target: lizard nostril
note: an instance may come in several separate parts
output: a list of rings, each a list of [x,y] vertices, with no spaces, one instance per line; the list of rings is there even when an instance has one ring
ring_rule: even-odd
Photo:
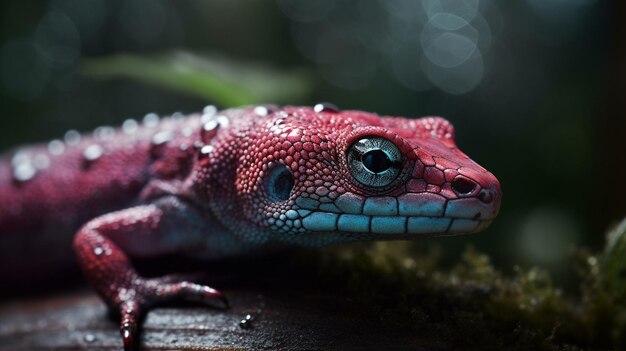
[[[493,194],[491,191],[487,190],[483,190],[479,193],[478,198],[479,200],[484,203],[488,204],[492,202],[494,198]]]
[[[466,195],[471,193],[476,189],[477,185],[476,183],[467,179],[463,178],[458,178],[453,181],[451,185],[453,189],[457,194],[462,195]]]

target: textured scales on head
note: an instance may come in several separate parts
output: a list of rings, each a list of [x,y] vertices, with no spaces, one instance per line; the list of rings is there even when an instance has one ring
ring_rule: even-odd
[[[215,159],[210,164],[219,165],[202,174],[213,179],[203,184],[213,184],[206,191],[213,210],[226,227],[246,241],[258,243],[279,242],[309,246],[319,246],[332,243],[360,240],[411,238],[420,236],[465,234],[486,229],[498,213],[501,196],[499,182],[495,177],[464,154],[455,146],[453,126],[441,117],[426,117],[419,119],[384,117],[362,111],[340,111],[335,108],[318,107],[256,108],[237,113],[250,115],[232,119],[240,123],[215,139]]]

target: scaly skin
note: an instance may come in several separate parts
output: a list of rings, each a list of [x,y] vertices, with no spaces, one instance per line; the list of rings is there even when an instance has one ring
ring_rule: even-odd
[[[3,282],[40,278],[70,268],[71,233],[77,231],[72,244],[85,277],[114,312],[119,315],[125,349],[133,348],[140,317],[152,306],[165,300],[186,299],[208,303],[227,300],[216,290],[172,276],[149,279],[138,276],[130,260],[174,253],[205,260],[268,252],[292,246],[316,247],[340,242],[418,238],[423,236],[464,234],[484,230],[497,215],[501,196],[498,180],[455,147],[452,125],[438,116],[415,119],[384,117],[360,111],[339,111],[331,105],[318,105],[314,108],[264,106],[227,110],[218,113],[208,107],[203,114],[157,120],[148,114],[142,126],[128,120],[120,129],[98,128],[92,136],[79,138],[73,131],[46,146],[26,146],[0,160],[0,265],[14,267],[2,275]]]

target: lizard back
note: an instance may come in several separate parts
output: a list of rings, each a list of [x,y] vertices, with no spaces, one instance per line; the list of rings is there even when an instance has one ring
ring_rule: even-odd
[[[67,132],[63,138],[53,140],[46,144],[25,145],[8,152],[0,157],[0,266],[9,267],[0,277],[0,281],[10,281],[19,285],[29,284],[26,280],[49,279],[62,275],[75,267],[71,244],[72,238],[77,229],[89,220],[102,214],[122,209],[140,201],[141,194],[150,180],[157,178],[175,178],[191,157],[191,153],[181,149],[182,142],[165,145],[174,138],[185,138],[184,134],[195,134],[200,122],[198,116],[183,119],[176,116],[161,120],[154,114],[147,114],[142,123],[127,119],[120,128],[106,127],[96,128],[93,133],[81,134],[73,130]],[[164,158],[177,158],[175,174],[161,166]]]

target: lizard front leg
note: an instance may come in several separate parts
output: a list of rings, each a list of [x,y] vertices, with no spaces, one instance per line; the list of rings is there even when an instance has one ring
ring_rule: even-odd
[[[205,222],[197,209],[172,196],[161,199],[153,204],[134,207],[102,216],[87,223],[75,236],[74,247],[78,260],[86,278],[115,314],[120,316],[120,330],[126,350],[132,349],[138,332],[138,324],[143,315],[151,306],[166,301],[180,299],[197,301],[207,303],[219,300],[228,305],[227,301],[221,293],[209,287],[185,281],[176,275],[149,279],[140,276],[133,267],[129,257],[151,257],[171,253],[183,252],[199,245],[207,230]]]

